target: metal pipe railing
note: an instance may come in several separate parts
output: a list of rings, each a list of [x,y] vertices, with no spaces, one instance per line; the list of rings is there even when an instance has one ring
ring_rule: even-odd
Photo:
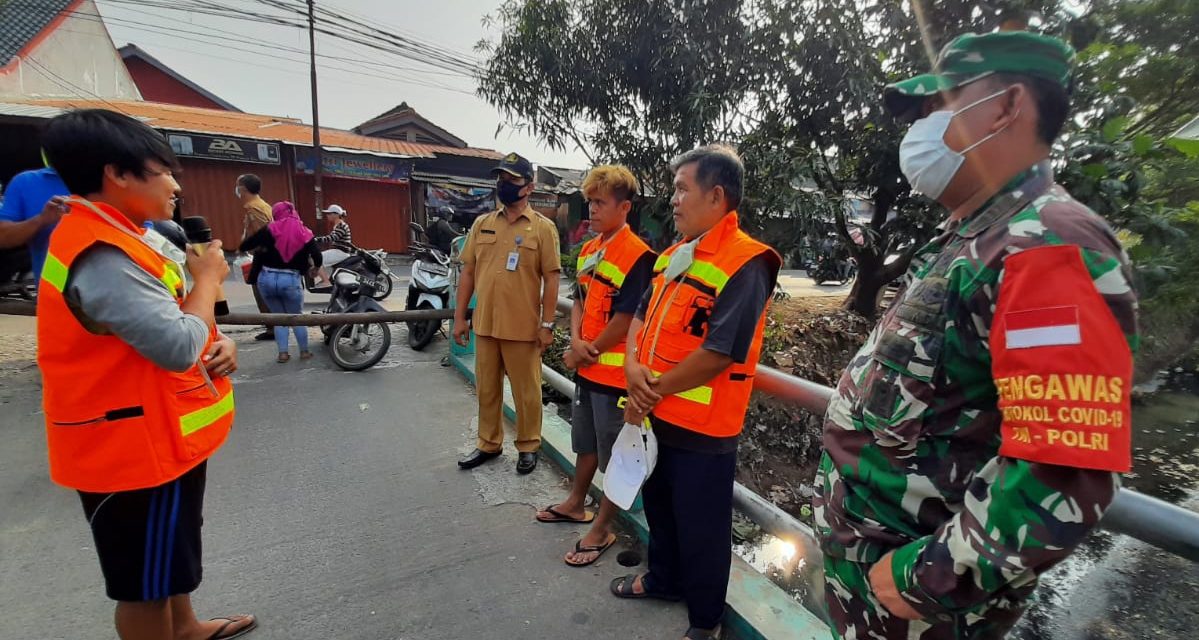
[[[1163,550],[1199,562],[1199,514],[1167,502],[1132,490],[1122,488],[1099,522],[1099,528],[1135,538]],[[822,416],[835,391],[830,388],[759,364],[755,376],[754,389]],[[755,493],[755,501],[746,496],[736,501],[737,506],[763,528],[806,548],[808,540],[816,540],[811,529]],[[558,310],[569,314],[573,301],[559,297]],[[752,494],[749,490],[738,485],[735,496],[743,490]],[[812,548],[818,554],[819,546]]]

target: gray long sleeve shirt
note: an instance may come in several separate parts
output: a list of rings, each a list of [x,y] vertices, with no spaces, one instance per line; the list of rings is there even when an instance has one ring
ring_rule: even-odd
[[[118,248],[99,244],[77,258],[71,268],[65,294],[66,300],[88,330],[100,334],[113,334],[132,347],[140,354],[164,369],[177,372],[186,371],[198,361],[207,342],[209,330],[205,322],[196,316],[184,313],[164,284],[142,268]]]

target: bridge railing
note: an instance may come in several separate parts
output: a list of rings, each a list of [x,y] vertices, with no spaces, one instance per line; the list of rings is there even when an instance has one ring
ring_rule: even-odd
[[[1134,491],[1122,488],[1101,519],[1098,527],[1112,532],[1130,536],[1160,549],[1199,562],[1199,514],[1162,500]],[[734,492],[734,505],[766,531],[795,544],[814,565],[822,566],[819,547],[812,529],[753,491],[737,482]],[[834,392],[831,388],[764,366],[759,365],[755,378],[754,389],[818,415],[823,415]],[[546,377],[552,387],[572,398],[574,384],[557,373]],[[569,298],[559,297],[558,309],[569,316],[573,303]],[[550,370],[543,365],[543,371]]]

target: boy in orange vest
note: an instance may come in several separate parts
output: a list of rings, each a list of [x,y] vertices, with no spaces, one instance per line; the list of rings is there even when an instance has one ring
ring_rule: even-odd
[[[589,171],[582,185],[590,213],[590,229],[600,234],[583,245],[578,260],[578,271],[571,322],[571,348],[563,355],[566,366],[577,371],[572,417],[572,447],[577,456],[575,478],[567,500],[543,509],[536,517],[541,522],[593,523],[589,531],[564,558],[569,566],[582,567],[594,563],[617,539],[610,526],[618,507],[605,497],[601,501],[598,515],[584,510],[584,502],[597,469],[605,472],[614,442],[622,429],[624,412],[616,403],[627,393],[624,372],[625,338],[639,303],[652,278],[655,255],[626,223],[638,185],[634,175],[624,166],[599,166]]]
[[[51,120],[43,139],[46,156],[72,193],[69,211],[52,234],[39,288],[38,361],[42,374],[51,479],[78,492],[92,533],[109,597],[117,601],[114,624],[122,640],[222,640],[243,635],[257,626],[254,616],[231,616],[199,622],[188,596],[199,584],[202,572],[200,531],[207,459],[224,443],[234,420],[233,390],[228,377],[237,367],[236,344],[215,330],[214,306],[228,268],[218,241],[185,253],[144,228],[148,222],[171,219],[179,188],[172,174],[179,164],[164,136],[129,116],[98,109],[71,112]]]

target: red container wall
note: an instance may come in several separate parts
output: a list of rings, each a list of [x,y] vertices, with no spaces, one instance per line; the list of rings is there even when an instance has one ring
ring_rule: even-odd
[[[355,245],[365,249],[383,249],[390,253],[402,253],[407,250],[409,237],[408,229],[411,216],[409,185],[338,178],[323,176],[322,181],[324,207],[337,203],[347,211],[346,221],[350,224]],[[316,221],[312,175],[296,175],[295,179],[296,203],[302,218],[318,236],[329,233],[325,220]]]
[[[214,239],[220,239],[225,247],[232,250],[240,243],[243,230],[244,210],[234,193],[237,177],[250,172],[260,177],[263,183],[261,196],[270,204],[289,198],[288,174],[282,166],[185,158],[180,159],[183,170],[176,178],[182,188],[185,201],[183,209],[184,216],[195,215],[204,216],[212,229]]]

